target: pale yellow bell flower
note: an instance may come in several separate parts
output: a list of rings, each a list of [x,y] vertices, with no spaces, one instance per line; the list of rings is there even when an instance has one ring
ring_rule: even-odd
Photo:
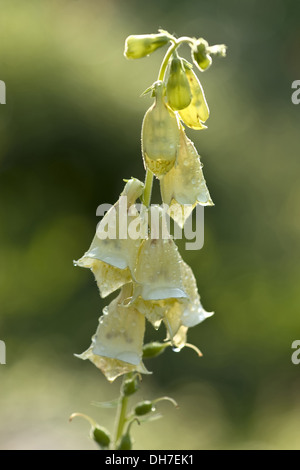
[[[88,251],[75,264],[82,267],[90,268],[94,274],[102,297],[105,297],[131,280],[131,270],[134,270],[137,257],[141,241],[141,237],[133,238],[128,232],[132,224],[142,226],[141,231],[147,232],[147,228],[144,223],[143,219],[133,205],[137,198],[142,194],[144,186],[139,180],[132,178],[127,182],[123,191],[118,201],[105,215],[98,225],[96,234]]]
[[[159,178],[169,171],[174,165],[177,155],[177,149],[179,141],[179,124],[178,119],[174,112],[169,108],[165,102],[164,93],[164,87],[162,82],[156,82],[154,89],[155,102],[147,111],[144,117],[142,127],[142,151],[145,168],[148,168]]]
[[[76,356],[82,359],[88,359],[96,365],[104,374],[109,381],[113,381],[118,376],[134,371],[142,373],[149,373],[142,362],[143,342],[145,327],[145,317],[133,306],[124,307],[123,303],[132,292],[132,284],[130,283],[123,287],[118,297],[111,302],[109,306],[104,308],[103,313],[99,320],[99,325],[95,334],[92,339],[92,343],[88,350],[81,354]]]
[[[168,333],[167,336],[167,340],[171,340],[175,347],[181,349],[186,343],[186,337],[188,328],[196,325],[213,315],[213,312],[206,312],[201,304],[196,282],[192,269],[183,261],[180,266],[184,289],[189,297],[186,299],[177,299],[166,311],[163,319]]]
[[[180,141],[176,163],[172,169],[161,179],[160,184],[161,194],[163,202],[169,206],[168,214],[177,222],[180,227],[183,227],[185,221],[197,204],[204,206],[213,205],[203,174],[200,158],[194,145],[187,137],[181,125],[180,134]]]
[[[183,285],[181,275],[180,265],[182,261],[176,245],[167,230],[166,223],[165,214],[162,208],[158,206],[151,206],[151,235],[141,242],[136,267],[133,273],[133,277],[135,288],[134,297],[140,296],[145,300],[160,300],[172,298],[183,298],[187,297]]]
[[[202,86],[200,82],[194,72],[189,66],[185,66],[185,71],[187,79],[188,79],[192,96],[192,99],[188,107],[179,111],[179,115],[181,120],[189,127],[196,130],[205,129],[206,127],[204,124],[209,117],[209,110]]]
[[[176,349],[182,349],[186,344],[186,340],[188,328],[192,327],[202,322],[214,314],[210,312],[205,311],[201,303],[195,278],[191,268],[187,264],[181,260],[180,263],[180,270],[182,285],[186,294],[186,298],[168,298],[161,300],[146,300],[140,296],[136,297],[137,293],[135,287],[133,291],[133,297],[126,299],[127,305],[135,307],[153,326],[157,330],[163,320],[167,331],[167,336],[166,340],[170,341]]]

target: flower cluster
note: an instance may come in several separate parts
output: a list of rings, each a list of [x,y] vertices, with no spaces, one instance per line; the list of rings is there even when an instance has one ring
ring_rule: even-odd
[[[182,259],[166,225],[166,214],[160,206],[149,206],[153,175],[159,179],[162,201],[168,208],[168,214],[182,227],[196,205],[213,205],[203,174],[200,158],[194,145],[185,133],[184,125],[197,130],[205,129],[209,111],[203,89],[190,63],[178,55],[178,46],[186,41],[190,46],[194,64],[203,72],[211,63],[213,55],[225,55],[225,46],[209,46],[204,39],[182,38],[177,40],[164,30],[156,34],[127,37],[124,54],[128,58],[137,59],[148,55],[170,42],[170,46],[162,65],[158,79],[147,91],[151,91],[154,102],[145,114],[142,126],[142,155],[147,172],[145,184],[135,178],[127,181],[118,201],[105,215],[97,227],[96,234],[88,251],[75,264],[91,269],[95,277],[101,296],[105,297],[120,289],[116,298],[104,309],[90,347],[78,357],[92,361],[105,375],[110,382],[118,376],[132,372],[149,373],[143,363],[143,345],[146,319],[157,329],[163,322],[167,332],[166,341],[178,350],[187,345],[187,330],[212,315],[203,309],[192,270]],[[126,237],[122,236],[120,218],[115,215],[126,211],[127,220]],[[135,237],[128,232],[129,225],[135,227]],[[104,227],[108,227],[116,236],[110,237]],[[138,198],[145,204],[138,210]]]
[[[119,295],[103,311],[97,331],[88,350],[77,357],[84,359],[90,359],[105,375],[110,382],[120,375],[133,371],[148,373],[142,361],[144,332],[146,318],[157,329],[163,321],[167,330],[167,338],[176,348],[181,349],[186,343],[186,333],[188,328],[199,323],[212,314],[206,312],[201,305],[195,279],[191,269],[182,259],[174,242],[167,230],[165,214],[160,206],[151,206],[150,219],[143,211],[139,212],[134,205],[140,194],[144,184],[133,178],[127,182],[118,202],[107,213],[103,218],[89,250],[75,263],[79,266],[90,268],[94,274],[101,296],[104,297],[121,288]],[[120,199],[127,195],[128,220],[140,226],[140,238],[134,239],[128,236],[122,240],[119,236],[113,239],[105,237],[104,229],[112,219],[113,224],[120,219],[111,216],[120,208]],[[147,225],[151,220],[151,231]],[[117,235],[120,227],[117,227]]]

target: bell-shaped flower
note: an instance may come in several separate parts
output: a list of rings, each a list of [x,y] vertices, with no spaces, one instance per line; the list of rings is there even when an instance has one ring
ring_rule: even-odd
[[[157,49],[165,45],[170,41],[170,37],[166,34],[162,33],[157,34],[135,35],[128,36],[125,42],[125,47],[124,56],[129,59],[136,59],[141,58],[147,56],[153,52]]]
[[[186,343],[186,337],[188,328],[192,327],[200,323],[209,317],[213,315],[213,312],[206,312],[201,304],[196,282],[194,275],[190,267],[186,263],[182,262],[180,266],[181,268],[181,273],[185,290],[188,296],[188,299],[177,299],[166,311],[163,319],[168,333],[166,338],[171,341],[177,349],[181,349]]]
[[[188,79],[183,61],[176,53],[174,53],[170,63],[166,87],[167,102],[170,107],[175,111],[182,110],[190,105],[192,98],[192,96],[189,79]]]
[[[202,86],[200,82],[191,67],[184,62],[186,76],[189,82],[190,87],[192,95],[192,99],[188,107],[179,111],[179,115],[181,120],[189,127],[196,130],[205,129],[206,127],[204,124],[209,117],[209,110]]]
[[[92,343],[88,350],[81,354],[76,356],[82,359],[88,359],[96,365],[104,374],[109,381],[113,381],[118,376],[134,371],[142,373],[149,373],[142,362],[143,342],[145,327],[145,316],[140,313],[134,306],[125,306],[123,305],[126,300],[132,293],[132,282],[123,287],[118,297],[111,302],[108,307],[104,307],[103,314],[99,320],[99,325],[95,334],[92,339]]]
[[[205,206],[209,205],[213,205],[203,174],[200,158],[194,145],[187,137],[181,125],[180,134],[180,141],[177,159],[176,163],[172,169],[161,179],[160,184],[161,193],[163,202],[169,206],[168,214],[177,222],[180,227],[183,227],[185,221],[192,211],[194,207],[198,204]]]
[[[141,226],[141,232],[147,231],[142,218],[134,206],[134,202],[142,193],[144,186],[139,180],[132,178],[127,182],[123,191],[117,203],[107,212],[98,225],[96,234],[88,251],[75,264],[82,267],[90,268],[94,274],[102,297],[105,297],[131,280],[131,270],[134,270],[135,264],[141,241],[141,236],[134,237],[127,232],[132,224]]]
[[[125,300],[128,306],[133,306],[151,322],[155,329],[158,329],[163,320],[167,331],[167,340],[170,341],[175,348],[180,349],[186,345],[186,339],[188,328],[192,327],[200,323],[214,314],[210,312],[205,311],[201,303],[195,278],[191,269],[181,258],[179,265],[180,270],[181,282],[183,288],[186,296],[179,298],[166,298],[162,300],[146,300],[140,296],[137,297],[137,291],[134,289],[133,297]]]
[[[139,295],[145,300],[160,300],[172,298],[185,298],[186,294],[183,287],[180,266],[181,258],[176,245],[172,239],[167,229],[165,214],[162,208],[158,206],[151,206],[151,235],[141,242],[136,267],[133,273],[133,279],[135,282],[135,298]]]
[[[155,102],[147,111],[144,117],[142,127],[142,151],[145,168],[148,168],[159,178],[169,171],[174,165],[177,155],[177,150],[179,139],[179,124],[178,119],[174,112],[166,104],[164,96],[165,90],[162,82],[156,82],[153,92],[155,97]]]

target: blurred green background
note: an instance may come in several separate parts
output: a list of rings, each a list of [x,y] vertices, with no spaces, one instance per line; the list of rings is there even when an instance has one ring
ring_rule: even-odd
[[[92,407],[91,400],[108,400],[118,395],[119,379],[110,386],[92,364],[78,360],[72,355],[86,350],[97,325],[97,319],[107,301],[100,299],[91,273],[72,265],[88,248],[97,224],[96,207],[103,202],[114,203],[123,187],[122,179],[133,175],[143,180],[144,174],[140,151],[141,120],[152,99],[138,97],[156,78],[163,51],[141,60],[127,61],[123,56],[124,40],[129,35],[155,32],[160,26],[172,33],[206,38],[210,44],[226,43],[229,57],[218,60],[200,77],[212,113],[204,132],[187,131],[203,159],[205,176],[216,207],[205,209],[205,242],[203,250],[180,252],[194,270],[204,307],[215,312],[215,316],[189,331],[189,341],[199,346],[205,356],[201,360],[188,348],[178,354],[170,351],[147,365],[155,374],[144,379],[140,397],[149,398],[169,394],[179,402],[181,409],[175,410],[167,403],[159,405],[165,419],[143,425],[135,434],[135,449],[178,449],[265,448],[300,449],[300,366],[291,364],[292,340],[300,339],[299,186],[299,139],[300,107],[291,103],[291,83],[300,78],[300,3],[295,0],[246,0],[153,1],[89,0],[0,0],[0,77],[7,85],[7,104],[0,107],[0,339],[7,343],[7,365],[0,365],[0,449],[95,449],[94,443],[89,440],[87,423],[76,421],[68,423],[68,416],[76,410],[91,414],[103,425],[112,426],[112,411]]]

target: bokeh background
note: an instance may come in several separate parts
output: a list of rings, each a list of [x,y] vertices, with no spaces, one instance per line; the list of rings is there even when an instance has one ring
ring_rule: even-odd
[[[213,65],[201,78],[211,110],[207,131],[187,131],[203,159],[205,176],[216,207],[205,209],[205,242],[203,250],[185,252],[181,243],[180,252],[194,270],[204,307],[215,312],[215,316],[189,331],[189,341],[199,346],[205,356],[199,360],[193,351],[185,349],[179,353],[168,350],[159,358],[147,364],[154,374],[144,378],[139,398],[151,398],[169,394],[180,403],[179,411],[166,402],[158,407],[165,416],[162,420],[145,424],[134,432],[135,449],[300,449],[300,367],[291,363],[292,341],[300,338],[299,179],[299,137],[300,107],[291,103],[291,83],[300,77],[300,3],[296,0],[246,0],[153,1],[89,0],[0,0],[0,77],[7,85],[7,104],[0,107],[0,339],[7,343],[7,365],[0,365],[0,449],[96,449],[88,437],[88,423],[78,420],[69,425],[68,418],[73,411],[87,412],[104,425],[112,427],[112,411],[92,406],[91,401],[106,401],[118,396],[120,379],[110,385],[91,363],[78,360],[72,355],[87,349],[106,301],[100,298],[91,273],[72,264],[88,248],[97,224],[96,207],[103,202],[114,203],[123,187],[122,179],[133,175],[143,180],[144,174],[140,151],[140,131],[143,115],[151,103],[151,97],[138,97],[156,78],[163,51],[158,51],[148,58],[128,62],[123,56],[123,44],[128,35],[154,32],[161,27],[173,33],[206,38],[211,44],[224,43],[228,45],[228,58],[214,61]],[[150,325],[149,337],[157,336]],[[182,48],[187,59],[190,50]]]

